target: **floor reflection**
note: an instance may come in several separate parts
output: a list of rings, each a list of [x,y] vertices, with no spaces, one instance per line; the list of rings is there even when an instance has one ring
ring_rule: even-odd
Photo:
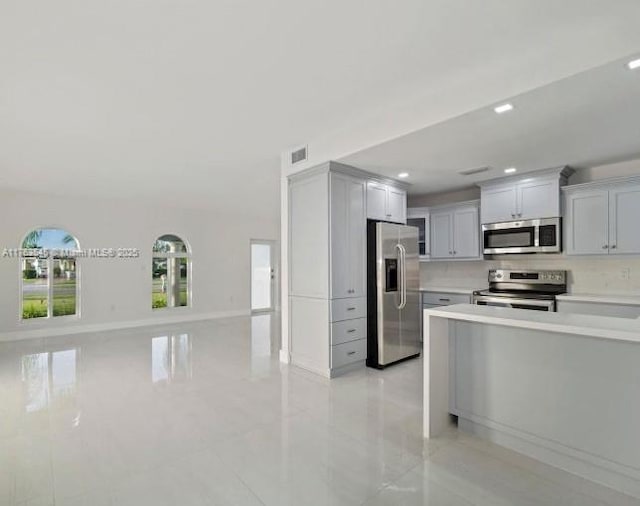
[[[251,365],[252,373],[259,373],[269,371],[271,364],[271,360],[272,354],[278,350],[279,346],[277,326],[279,322],[277,321],[278,317],[273,313],[256,314],[251,317]]]
[[[262,505],[338,505],[443,504],[454,505],[559,504],[592,506],[633,504],[630,500],[615,501],[614,492],[592,487],[596,500],[581,494],[585,482],[539,464],[506,456],[505,451],[456,432],[424,446],[422,435],[422,362],[415,359],[381,371],[363,368],[330,381],[278,362],[280,323],[278,313],[176,325],[67,336],[13,343],[0,343],[0,506],[53,505],[201,505],[205,504]]]
[[[187,380],[192,379],[192,343],[189,334],[178,334],[180,335],[163,336],[152,338],[151,347],[152,366],[151,370],[152,382],[156,384],[170,383],[174,381]]]
[[[33,414],[51,408],[64,413],[64,417],[74,425],[78,426],[80,419],[80,414],[77,403],[77,385],[79,349],[72,348],[64,350],[31,354],[22,356],[21,365],[22,382],[24,391],[24,408],[26,413]]]

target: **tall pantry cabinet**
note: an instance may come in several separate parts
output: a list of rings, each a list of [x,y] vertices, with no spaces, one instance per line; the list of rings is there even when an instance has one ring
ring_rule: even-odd
[[[354,368],[364,367],[367,353],[367,218],[399,223],[406,223],[406,193],[408,185],[336,162],[328,162],[289,177],[288,192],[289,207],[288,211],[289,315],[288,321],[290,358],[293,364],[330,378]]]
[[[331,377],[352,367],[364,365],[366,355],[366,179],[351,175],[349,167],[333,161],[289,178],[289,308],[290,350],[292,363],[327,377]]]

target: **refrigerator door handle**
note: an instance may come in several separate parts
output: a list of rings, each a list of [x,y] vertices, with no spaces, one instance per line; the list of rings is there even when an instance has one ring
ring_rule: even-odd
[[[399,250],[401,259],[400,266],[401,290],[401,300],[398,309],[403,309],[406,305],[407,301],[406,282],[406,250],[402,244],[398,244],[397,246]]]
[[[396,251],[397,265],[397,270],[396,274],[397,280],[397,293],[400,301],[396,303],[396,308],[401,310],[403,301],[403,280],[402,273],[403,269],[402,247],[400,244],[396,244],[395,247]],[[396,301],[398,300],[396,297]]]

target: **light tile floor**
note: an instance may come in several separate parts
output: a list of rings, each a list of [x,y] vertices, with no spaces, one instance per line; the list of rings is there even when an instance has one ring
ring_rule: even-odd
[[[632,505],[640,502],[454,430],[445,437],[425,443],[421,436],[422,368],[418,359],[381,371],[366,369],[329,381],[278,362],[279,330],[276,317],[262,316],[0,344],[0,505],[130,506],[253,505],[556,505]]]

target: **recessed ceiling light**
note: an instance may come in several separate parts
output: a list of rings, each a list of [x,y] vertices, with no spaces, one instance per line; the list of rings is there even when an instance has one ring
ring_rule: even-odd
[[[400,178],[407,178],[409,175],[409,173],[405,172],[401,172],[403,173],[399,173],[398,176]]]
[[[510,111],[514,109],[513,105],[509,103],[505,103],[494,108],[494,111],[499,114],[501,114]]]
[[[630,70],[634,70],[635,69],[640,68],[640,59],[636,59],[629,62],[627,65]]]
[[[516,168],[512,167],[504,170],[504,172],[508,174],[513,173],[514,173],[518,170]]]

